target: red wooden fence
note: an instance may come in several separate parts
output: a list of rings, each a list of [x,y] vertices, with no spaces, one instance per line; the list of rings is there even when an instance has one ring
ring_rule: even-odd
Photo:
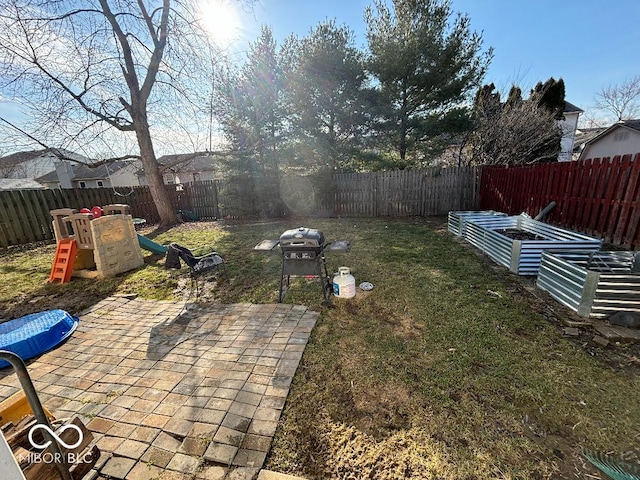
[[[630,155],[589,159],[577,162],[565,162],[513,167],[484,167],[482,171],[480,194],[480,208],[491,209],[511,214],[527,213],[533,217],[552,200],[558,204],[545,219],[547,222],[602,238],[606,242],[634,249],[640,248],[640,152],[634,156]]]

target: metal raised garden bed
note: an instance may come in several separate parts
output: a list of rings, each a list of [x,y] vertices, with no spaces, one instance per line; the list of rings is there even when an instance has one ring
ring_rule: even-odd
[[[514,273],[521,275],[533,275],[537,274],[543,250],[575,250],[598,251],[602,244],[601,240],[590,237],[534,220],[526,215],[505,217],[497,217],[492,220],[489,225],[483,225],[476,221],[467,221],[466,226],[465,239],[485,253],[497,263],[504,266]],[[520,240],[511,238],[498,231],[507,229],[520,231],[536,239],[526,239]]]
[[[484,211],[450,211],[448,214],[448,230],[456,236],[464,236],[466,228],[466,223],[469,221],[475,221],[480,224],[486,225],[491,223],[494,217],[506,216],[506,213],[498,212],[491,210]]]
[[[555,299],[584,317],[606,317],[619,311],[640,312],[640,253],[626,252],[544,251],[542,257],[537,282],[539,288],[548,292]]]

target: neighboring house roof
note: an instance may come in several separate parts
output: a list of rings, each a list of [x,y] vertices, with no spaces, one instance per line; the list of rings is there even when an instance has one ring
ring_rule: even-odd
[[[582,113],[585,111],[571,103],[565,100],[565,105],[563,111],[563,113]]]
[[[177,154],[175,155],[165,155],[158,158],[158,163],[161,167],[162,170],[170,170],[175,172],[208,171],[215,170],[216,163],[212,155],[208,154],[193,156],[195,154]]]
[[[82,159],[82,157],[75,153],[64,149],[54,149],[49,148],[45,149],[17,152],[0,158],[0,167],[10,167],[36,159],[50,154],[55,157],[53,150],[56,150],[64,156],[75,159]]]
[[[94,168],[83,165],[77,164],[72,165],[73,176],[72,180],[75,181],[101,179],[105,179],[119,171],[130,166],[131,162],[121,161],[117,161],[108,164],[104,164]],[[58,181],[58,174],[55,170],[35,179],[42,183],[50,183]]]
[[[56,171],[54,170],[54,171],[50,172],[35,179],[37,182],[44,183],[53,183],[58,181],[58,175]]]
[[[597,127],[593,128],[580,128],[576,133],[574,141],[574,145],[573,152],[577,153],[581,152],[587,142],[599,135],[608,128],[605,127]]]
[[[617,123],[621,123],[624,126],[635,130],[640,131],[640,119],[631,119],[627,120],[623,120]]]
[[[585,134],[590,133],[588,134],[595,133],[600,133],[608,128],[609,127],[578,127],[576,130],[577,134]]]
[[[0,190],[12,190],[35,189],[44,189],[43,185],[32,179],[14,179],[0,178]]]
[[[601,138],[605,136],[615,129],[622,128],[627,128],[635,131],[640,133],[640,119],[632,119],[628,120],[621,120],[615,123],[609,127],[605,129],[583,144],[586,146],[590,145],[596,142]]]
[[[74,180],[84,180],[101,179],[106,178],[129,165],[129,162],[121,161],[117,161],[108,164],[104,164],[94,168],[89,167],[85,165],[75,165],[73,168],[74,176]]]

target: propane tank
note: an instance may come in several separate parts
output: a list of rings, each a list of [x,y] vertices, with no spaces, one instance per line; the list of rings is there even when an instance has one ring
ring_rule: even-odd
[[[333,279],[333,287],[334,295],[339,298],[353,298],[356,293],[355,278],[350,273],[350,269],[347,267],[339,267],[338,272]]]

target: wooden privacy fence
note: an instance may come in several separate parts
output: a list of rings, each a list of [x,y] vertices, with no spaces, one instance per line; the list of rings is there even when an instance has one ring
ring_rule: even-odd
[[[382,172],[339,174],[334,175],[335,188],[332,206],[335,214],[341,216],[362,216],[367,217],[390,216],[421,216],[445,214],[451,210],[462,210],[477,209],[478,202],[480,169],[475,167],[441,168],[436,167],[428,169]]]
[[[50,210],[62,208],[73,208],[77,210],[117,203],[129,204],[133,217],[143,218],[149,223],[159,222],[159,216],[148,187],[139,186],[118,188],[23,190],[19,191],[0,191],[0,247],[55,239],[51,221]],[[178,190],[175,185],[166,186],[175,209],[197,210],[202,218],[218,217],[217,208],[216,186],[211,181],[212,185],[184,185]],[[203,191],[213,198],[205,205]]]
[[[603,238],[605,242],[632,248],[640,248],[640,152],[634,156],[630,155],[589,159],[577,162],[566,162],[514,167],[484,167],[481,175],[480,205],[481,209],[491,209],[513,214],[525,212],[533,216],[553,200],[558,204],[544,221]]]
[[[248,177],[166,186],[175,210],[188,210],[204,220],[223,217],[229,215],[235,218],[301,216],[419,216],[445,214],[450,210],[477,209],[478,202],[480,169],[473,167],[461,167],[367,173],[305,176],[285,175],[279,178],[256,178]],[[158,223],[159,217],[148,187],[117,187],[119,188],[0,191],[0,247],[54,239],[49,210],[63,208],[90,208],[115,203],[129,204],[133,217],[144,218],[149,224]]]
[[[112,190],[106,189],[77,190],[67,189],[65,190],[40,190],[0,191],[0,247],[6,247],[10,245],[19,245],[36,241],[49,240],[54,238],[52,219],[49,213],[50,210],[61,208],[78,208],[118,203]]]

